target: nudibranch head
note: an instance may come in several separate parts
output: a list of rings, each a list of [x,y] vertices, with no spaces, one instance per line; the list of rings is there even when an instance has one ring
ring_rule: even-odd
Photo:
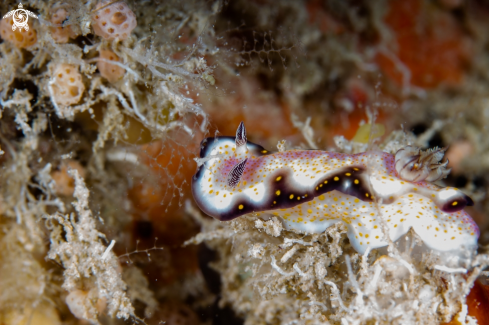
[[[221,137],[204,139],[201,144],[200,165],[192,180],[192,192],[199,207],[207,214],[221,221],[230,220],[248,213],[259,215],[263,213],[271,214],[281,218],[285,228],[305,233],[321,233],[337,222],[344,222],[348,229],[348,236],[353,247],[361,254],[368,249],[387,245],[386,234],[394,241],[413,228],[427,246],[442,251],[475,246],[479,233],[477,226],[463,208],[474,203],[470,198],[456,188],[442,188],[426,181],[438,178],[446,173],[443,164],[436,165],[443,155],[442,149],[424,153],[415,148],[408,148],[394,156],[386,152],[372,151],[352,155],[318,150],[292,150],[280,152],[271,152],[258,145],[247,142],[245,126],[241,123],[235,137]]]

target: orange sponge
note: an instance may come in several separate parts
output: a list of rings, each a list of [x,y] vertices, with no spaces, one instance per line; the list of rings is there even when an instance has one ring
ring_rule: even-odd
[[[121,79],[125,73],[125,69],[119,66],[100,60],[97,64],[100,74],[110,82],[112,83],[117,81]],[[100,50],[100,58],[107,60],[120,62],[120,58],[116,54],[109,50]]]
[[[52,27],[50,28],[52,36],[55,42],[60,43],[67,43],[70,37],[73,38],[77,36],[72,30],[70,26],[65,27]],[[63,8],[58,8],[51,17],[51,23],[56,24],[62,24],[64,20],[66,20],[68,16],[68,12]]]
[[[114,1],[105,0],[98,3],[96,7],[96,10],[92,16],[93,26],[95,34],[109,40],[117,38],[122,39],[126,39],[137,25],[136,17],[132,10],[123,2],[110,3]]]
[[[13,21],[13,17],[11,16],[0,21],[0,34],[3,39],[8,41],[14,44],[18,48],[25,48],[34,45],[37,41],[37,35],[36,30],[32,28],[31,24],[28,21],[29,28],[28,30],[17,28],[14,32],[12,29]]]
[[[68,64],[59,64],[54,68],[53,73],[54,83],[52,84],[54,95],[54,99],[58,105],[65,106],[75,104],[79,102],[85,89],[82,79],[81,75],[76,67],[72,65]]]

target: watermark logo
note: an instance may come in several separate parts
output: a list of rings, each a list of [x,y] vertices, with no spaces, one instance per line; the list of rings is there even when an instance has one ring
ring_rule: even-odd
[[[13,16],[13,21],[12,30],[15,31],[18,27],[20,32],[23,28],[26,32],[27,31],[29,30],[28,21],[28,16],[30,16],[37,19],[39,17],[38,16],[31,12],[27,10],[23,9],[23,7],[22,3],[19,3],[18,8],[9,12],[5,15],[4,14],[3,19],[7,18],[8,17]]]

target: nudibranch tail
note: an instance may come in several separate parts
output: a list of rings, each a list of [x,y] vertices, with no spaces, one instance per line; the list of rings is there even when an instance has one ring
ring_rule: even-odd
[[[394,241],[413,228],[427,246],[442,251],[476,246],[479,233],[477,226],[463,208],[474,203],[468,196],[454,188],[442,188],[426,181],[439,178],[447,173],[446,164],[440,164],[444,149],[423,152],[413,147],[407,147],[394,156],[388,153],[376,151],[366,152],[353,155],[315,150],[292,150],[280,152],[272,152],[246,140],[246,130],[241,122],[236,137],[207,138],[203,140],[200,155],[204,162],[199,168],[192,180],[192,192],[197,203],[204,212],[222,221],[230,220],[249,213],[261,214],[266,213],[282,218],[285,228],[306,233],[320,233],[339,221],[348,226],[348,236],[353,247],[362,254],[366,249],[387,246],[383,224],[387,225],[389,237]]]

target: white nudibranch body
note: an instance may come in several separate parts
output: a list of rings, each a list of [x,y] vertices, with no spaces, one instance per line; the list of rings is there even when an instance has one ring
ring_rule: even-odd
[[[361,254],[370,249],[388,245],[383,230],[385,225],[391,240],[396,240],[413,228],[427,246],[440,251],[445,251],[475,247],[479,234],[478,226],[462,208],[473,203],[470,198],[455,188],[442,188],[425,181],[414,182],[401,178],[395,167],[395,156],[385,152],[371,151],[353,155],[315,150],[292,150],[280,152],[271,152],[258,145],[246,141],[244,125],[240,124],[236,137],[207,138],[202,141],[200,158],[213,157],[201,165],[192,179],[192,191],[196,202],[205,213],[224,222],[249,213],[261,214],[266,213],[281,217],[285,228],[305,233],[321,233],[337,222],[344,222],[348,229],[348,236],[353,247]]]

